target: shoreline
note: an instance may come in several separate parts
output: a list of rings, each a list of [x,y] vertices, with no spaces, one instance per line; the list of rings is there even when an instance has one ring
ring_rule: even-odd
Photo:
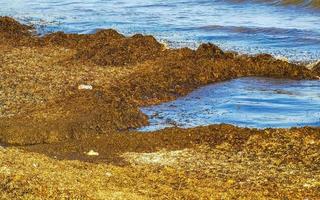
[[[13,104],[6,99],[15,100],[17,96],[27,103],[31,98],[32,102],[26,110],[22,102],[16,102],[18,107],[23,105],[22,109],[8,106],[7,117],[0,122],[3,132],[0,141],[11,144],[32,144],[62,141],[66,139],[78,138],[88,134],[97,134],[113,130],[119,131],[137,128],[147,124],[147,117],[139,111],[139,107],[170,101],[187,94],[196,88],[213,83],[241,77],[252,76],[297,79],[318,79],[318,72],[301,65],[292,64],[282,60],[278,60],[267,54],[260,54],[255,56],[239,55],[234,52],[224,52],[213,44],[201,44],[197,50],[192,50],[188,48],[176,49],[167,49],[151,36],[135,35],[131,37],[126,37],[113,30],[102,30],[94,34],[87,35],[65,34],[60,32],[38,37],[30,33],[30,27],[20,24],[12,19],[6,17],[2,19],[2,26],[7,28],[2,31],[3,37],[2,44],[8,46],[14,52],[8,60],[21,56],[21,60],[27,64],[39,80],[33,80],[33,74],[27,75],[28,73],[19,62],[21,77],[31,87],[31,91],[20,85],[14,77],[10,77],[9,70],[8,82],[3,84],[10,89],[12,83],[18,87],[9,97],[3,97],[4,104]],[[78,86],[82,84],[89,84],[92,90],[78,90]],[[38,83],[55,84],[50,88]],[[47,74],[53,83],[44,79]],[[54,68],[46,68],[45,65],[52,65]],[[32,56],[39,54],[39,57],[30,57],[30,52]],[[8,70],[13,67],[11,62]],[[73,76],[77,80],[70,80]],[[16,111],[22,114],[9,112]],[[27,48],[26,54],[22,53]],[[60,72],[66,73],[61,76]],[[107,75],[113,73],[112,77]]]
[[[96,169],[96,165],[85,162],[108,164],[112,168],[123,172],[124,179],[132,181],[136,179],[146,183],[151,183],[142,177],[132,177],[129,173],[135,170],[142,174],[150,172],[155,180],[180,178],[193,180],[178,186],[156,181],[153,189],[144,186],[145,193],[139,191],[138,185],[128,189],[124,183],[118,183],[117,190],[123,189],[150,198],[170,191],[174,197],[192,198],[196,196],[201,197],[200,193],[192,190],[193,185],[201,190],[207,182],[217,181],[222,184],[206,189],[211,193],[219,191],[230,197],[240,191],[243,196],[246,192],[253,197],[319,197],[320,162],[320,128],[265,129],[261,130],[237,127],[229,125],[214,125],[187,129],[173,128],[161,130],[146,134],[128,130],[148,124],[148,118],[139,111],[139,107],[170,101],[187,94],[197,88],[209,84],[241,77],[255,76],[296,79],[319,79],[320,65],[311,70],[303,66],[276,59],[266,54],[251,56],[238,54],[234,52],[224,52],[213,44],[202,44],[195,51],[188,48],[176,49],[168,49],[151,36],[135,35],[127,38],[113,30],[101,30],[94,34],[85,35],[54,33],[40,37],[32,35],[28,26],[22,25],[10,18],[0,16],[0,75],[5,78],[0,80],[3,92],[0,97],[1,108],[0,135],[0,142],[6,144],[5,150],[0,150],[1,165],[14,168],[23,164],[18,159],[37,160],[44,165],[64,167],[70,168],[69,163],[76,162],[76,172],[82,167],[94,168],[99,174],[106,166]],[[55,173],[51,171],[30,169],[30,174],[22,172],[22,179],[14,180],[15,174],[7,173],[1,167],[0,176],[15,186],[17,190],[38,197],[36,185],[32,185],[30,191],[24,181],[30,181],[30,175],[37,172],[52,181],[48,185],[60,182],[52,177]],[[212,171],[206,172],[205,167],[199,169],[195,166],[191,167],[191,171],[200,173],[207,179],[188,174],[188,169],[175,167],[165,161],[163,165],[173,169],[173,174],[168,173],[167,168],[153,160],[154,155],[170,160],[178,166],[182,166],[185,161],[189,166],[194,160],[188,161],[186,157],[210,157],[213,163],[206,163],[205,159],[196,161],[201,165],[213,167]],[[225,159],[226,168],[231,177],[211,177],[209,174],[221,169],[215,169],[216,156],[226,153],[232,160]],[[246,177],[252,163],[260,167],[262,174],[253,176],[253,182],[241,190],[241,180]],[[298,177],[312,186],[305,188],[298,182],[285,182],[281,178],[289,178],[290,166],[300,173]],[[1,185],[0,190],[6,195],[15,195],[5,185]],[[77,196],[79,194],[70,183],[62,193],[70,191]],[[79,90],[79,85],[90,85],[93,89]],[[99,156],[87,156],[90,150],[98,152]],[[263,168],[268,160],[272,160],[270,168]],[[85,194],[97,198],[91,189]],[[278,171],[277,165],[284,167],[284,174]],[[268,182],[259,182],[262,178],[271,178]],[[268,195],[264,196],[263,187],[268,188]],[[152,171],[158,168],[161,172],[159,176]],[[284,186],[275,189],[271,186],[278,184]],[[102,184],[97,177],[98,185],[102,191]],[[221,190],[228,184],[231,190]],[[309,178],[312,174],[316,177],[314,182]],[[176,193],[172,193],[177,187],[181,189]],[[68,181],[75,181],[73,174]],[[294,188],[295,193],[290,193],[290,187]],[[85,185],[86,177],[80,181]],[[36,154],[31,152],[43,154],[51,158]],[[241,154],[247,159],[241,160]],[[238,177],[237,172],[244,176]],[[106,181],[104,176],[100,181]],[[257,192],[251,191],[256,188]],[[267,176],[272,173],[272,177]]]

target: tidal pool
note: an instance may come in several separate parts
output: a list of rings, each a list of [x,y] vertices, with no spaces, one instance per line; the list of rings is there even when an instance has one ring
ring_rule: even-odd
[[[142,112],[149,116],[150,125],[139,129],[141,131],[152,131],[174,126],[186,128],[205,125],[226,123],[236,125],[241,127],[260,128],[283,128],[307,126],[320,126],[320,81],[299,81],[278,79],[250,77],[251,78],[242,78],[210,85],[198,89],[186,96],[173,101],[154,106],[141,108]]]

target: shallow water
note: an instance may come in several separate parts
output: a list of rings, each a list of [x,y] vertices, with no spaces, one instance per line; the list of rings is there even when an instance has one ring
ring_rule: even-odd
[[[151,131],[175,126],[187,128],[188,127],[194,127],[203,125],[227,123],[243,127],[260,128],[269,128],[267,127],[282,128],[308,126],[320,126],[320,81],[302,81],[284,80],[265,78],[241,78],[229,81],[206,86],[196,90],[185,97],[178,99],[174,101],[154,106],[141,108],[142,112],[149,116],[150,125],[140,129],[140,131]]]
[[[214,42],[225,49],[239,51],[245,53],[257,53],[262,52],[285,56],[294,61],[308,61],[320,59],[320,9],[316,9],[318,5],[317,1],[287,0],[258,1],[232,0],[225,1],[211,0],[156,0],[152,1],[140,0],[36,0],[29,1],[22,0],[1,0],[0,5],[0,15],[9,15],[25,23],[35,24],[41,33],[60,31],[82,33],[91,33],[101,28],[114,28],[125,34],[142,33],[155,35],[159,39],[167,42],[172,47],[178,47],[185,46],[194,47],[203,42]]]

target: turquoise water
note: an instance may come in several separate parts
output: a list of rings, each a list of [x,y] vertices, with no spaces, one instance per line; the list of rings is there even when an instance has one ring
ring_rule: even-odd
[[[114,28],[125,34],[130,35],[136,33],[152,34],[160,40],[167,42],[172,47],[186,46],[194,48],[203,42],[211,42],[217,44],[227,50],[233,50],[245,53],[256,53],[263,52],[286,57],[294,61],[312,61],[320,58],[320,10],[316,8],[316,1],[299,1],[304,3],[293,5],[283,5],[280,0],[266,1],[247,1],[229,0],[225,1],[211,0],[155,0],[151,1],[141,0],[14,0],[0,0],[0,15],[12,16],[22,22],[36,25],[40,33],[44,34],[50,32],[63,31],[70,33],[92,33],[101,28]]]
[[[142,131],[151,131],[175,126],[187,128],[205,125],[226,123],[236,125],[241,127],[262,128],[282,128],[308,126],[320,126],[320,81],[302,81],[284,80],[265,78],[242,78],[206,86],[198,89],[186,96],[178,99],[174,101],[154,106],[141,108],[142,112],[149,116],[150,125],[139,129]]]

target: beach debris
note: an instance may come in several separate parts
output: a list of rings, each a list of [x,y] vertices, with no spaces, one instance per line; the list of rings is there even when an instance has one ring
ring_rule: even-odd
[[[99,156],[99,153],[93,150],[90,150],[90,151],[86,153],[86,155],[91,156]]]
[[[78,87],[79,90],[92,90],[93,88],[93,86],[92,85],[80,84]]]

